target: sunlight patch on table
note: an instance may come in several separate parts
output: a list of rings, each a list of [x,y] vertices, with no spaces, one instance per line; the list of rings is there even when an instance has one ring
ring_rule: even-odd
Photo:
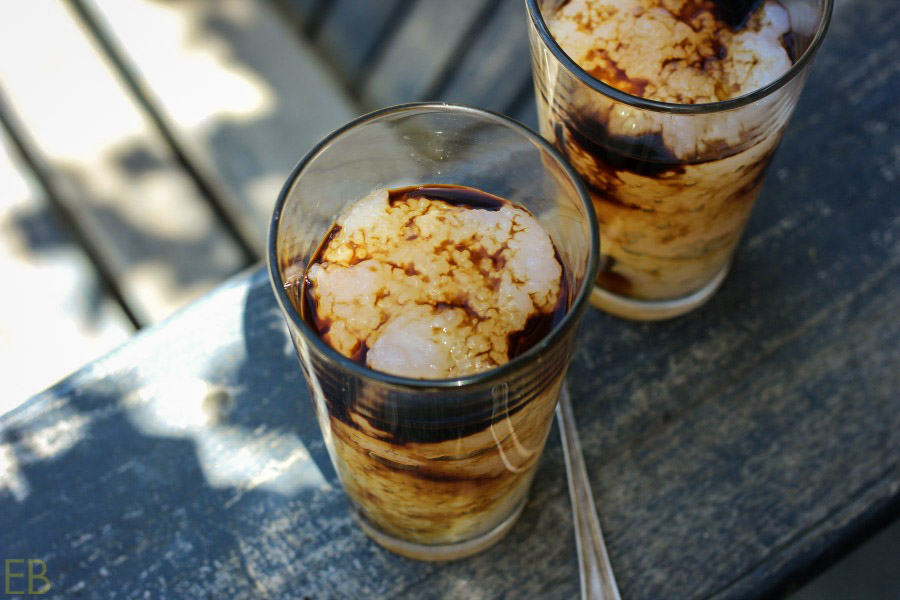
[[[16,501],[23,502],[28,496],[30,492],[30,485],[21,472],[19,463],[16,456],[15,452],[10,444],[0,444],[0,495],[7,491],[12,494]]]
[[[254,71],[237,63],[230,47],[216,31],[214,12],[207,3],[195,2],[179,6],[139,0],[98,1],[98,5],[120,31],[126,32],[131,46],[149,49],[141,54],[140,70],[151,72],[156,94],[177,99],[178,122],[189,127],[204,128],[215,125],[223,119],[245,118],[249,120],[271,111],[274,101],[272,90]],[[229,7],[244,22],[252,22],[252,4],[235,3]],[[185,18],[186,13],[192,14],[192,18]]]
[[[63,455],[86,437],[91,417],[73,410],[63,401],[58,401],[45,406],[41,414],[36,417],[33,427],[29,429],[10,429],[1,435],[10,442],[0,444],[0,496],[5,491],[9,491],[18,502],[24,501],[29,495],[31,488],[21,468],[31,464],[53,460]]]
[[[72,410],[66,406],[62,406],[52,413],[53,420],[41,427],[23,432],[16,445],[21,457],[24,453],[23,461],[27,463],[49,460],[59,456],[73,447],[85,437],[89,423],[91,419],[83,414]]]
[[[192,377],[171,377],[156,381],[131,393],[122,401],[126,416],[139,432],[149,435],[190,439],[195,444],[199,464],[209,485],[216,488],[235,487],[243,492],[260,489],[290,496],[305,488],[326,489],[330,488],[302,442],[296,435],[279,431],[268,431],[261,425],[252,431],[228,421],[234,407],[229,390]]]

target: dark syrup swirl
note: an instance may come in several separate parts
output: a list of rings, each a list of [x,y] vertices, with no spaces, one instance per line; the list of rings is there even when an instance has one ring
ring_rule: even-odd
[[[388,194],[391,205],[424,197],[445,202],[455,206],[464,206],[474,210],[497,211],[509,201],[474,188],[451,185],[434,184],[391,189]],[[552,310],[530,316],[522,330],[508,334],[508,358],[512,359],[524,353],[547,335],[562,319],[568,309],[568,290],[566,273],[563,268],[558,299]],[[303,294],[304,302],[300,312],[306,322],[323,338],[331,328],[332,322],[319,316],[313,290],[315,285],[308,279],[308,268],[304,275]],[[322,262],[322,256],[331,241],[341,230],[336,223],[327,234],[311,259],[309,266]],[[444,302],[436,303],[434,308],[438,311],[462,307],[472,314],[466,293],[462,294],[451,303]],[[364,365],[368,349],[363,342],[349,358],[355,362]],[[499,269],[503,266],[497,257],[490,257]],[[558,251],[554,248],[556,260],[563,267]],[[481,257],[476,247],[472,253],[476,259]],[[407,274],[416,275],[415,270],[410,267]]]
[[[452,405],[403,403],[402,408],[394,402],[390,395],[376,400],[368,396],[360,387],[364,382],[342,379],[333,381],[326,377],[320,377],[319,382],[326,398],[330,415],[356,429],[360,428],[355,419],[363,418],[376,430],[382,432],[380,438],[398,446],[408,443],[435,443],[477,433],[496,421],[518,412],[530,401],[530,397],[513,399],[503,410],[476,394],[471,401]],[[393,204],[423,197],[477,210],[497,211],[509,201],[473,188],[448,185],[424,185],[389,190],[389,201]],[[552,311],[531,315],[522,330],[508,334],[508,358],[512,359],[526,352],[549,334],[564,317],[569,307],[569,291],[565,269],[558,251],[554,248],[556,258],[562,269],[559,295]],[[319,317],[312,283],[305,273],[303,283],[301,314],[308,325],[322,337],[326,335],[333,323]],[[335,224],[315,252],[309,264],[321,263],[325,249],[341,228]],[[437,311],[469,306],[464,292],[452,302],[436,303]],[[363,341],[349,358],[364,366],[368,349]],[[498,269],[503,267],[500,257],[489,257]],[[473,255],[478,260],[485,257],[476,251]],[[535,374],[536,380],[542,379],[543,375]]]

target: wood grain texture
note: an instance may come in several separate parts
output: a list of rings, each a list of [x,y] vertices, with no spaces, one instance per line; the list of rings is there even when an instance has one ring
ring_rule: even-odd
[[[0,129],[0,271],[3,275],[4,290],[0,297],[0,364],[19,368],[3,368],[3,391],[0,395],[0,414],[4,413],[74,370],[127,340],[134,330],[127,317],[105,290],[90,260],[69,235],[28,168],[17,155],[8,136]]]
[[[250,598],[265,594],[279,598],[442,597],[446,589],[474,597],[526,588],[571,597],[577,586],[561,452],[555,437],[540,469],[537,488],[519,526],[498,548],[511,558],[502,570],[480,558],[444,565],[423,564],[396,557],[370,543],[349,517],[341,489],[329,464],[295,356],[263,271],[225,286],[205,303],[188,308],[163,326],[149,329],[128,345],[2,419],[0,453],[8,465],[0,482],[0,542],[8,556],[42,556],[61,595],[80,591],[88,597],[199,596]],[[13,535],[16,523],[28,523],[30,535]],[[65,478],[64,493],[49,483]],[[520,573],[512,582],[509,568]]]
[[[265,254],[265,238],[274,203],[291,167],[323,137],[358,114],[332,75],[325,70],[313,52],[263,0],[241,0],[178,2],[157,2],[150,0],[82,0],[82,4],[134,72],[146,97],[207,187],[212,191],[259,257]]]
[[[728,280],[708,305],[692,314],[667,323],[633,324],[589,310],[569,374],[574,408],[609,551],[624,598],[764,598],[875,521],[900,513],[900,203],[896,202],[900,162],[900,66],[893,60],[900,15],[880,0],[839,0],[834,22],[775,162]],[[352,521],[326,454],[300,372],[264,271],[238,279],[0,420],[0,545],[9,556],[42,557],[57,593],[97,597],[353,598],[577,598],[574,542],[559,440],[552,432],[525,513],[508,538],[478,557],[443,565],[417,563],[393,556],[368,541]]]
[[[47,0],[0,4],[0,85],[10,117],[21,124],[23,141],[45,162],[59,197],[99,250],[121,285],[128,306],[141,323],[156,322],[244,266],[243,257],[231,239],[223,233],[207,203],[181,169],[172,153],[126,90],[91,39],[64,4]],[[53,39],[53,43],[35,44],[34,39]]]

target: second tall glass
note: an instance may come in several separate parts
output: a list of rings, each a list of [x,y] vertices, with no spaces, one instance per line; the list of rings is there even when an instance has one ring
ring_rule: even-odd
[[[773,82],[753,92],[731,100],[702,104],[673,104],[636,97],[599,81],[576,64],[555,41],[544,21],[566,0],[526,0],[529,14],[533,69],[541,133],[564,153],[589,187],[600,223],[602,253],[600,271],[591,301],[597,307],[626,319],[649,320],[672,318],[698,307],[712,296],[724,279],[774,153],[796,105],[816,51],[827,29],[833,0],[780,0],[790,15],[796,59],[789,70]]]

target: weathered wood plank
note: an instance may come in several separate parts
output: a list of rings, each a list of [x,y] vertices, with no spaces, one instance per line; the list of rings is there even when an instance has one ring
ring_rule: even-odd
[[[531,80],[531,62],[527,30],[527,15],[524,2],[520,0],[501,0],[498,9],[492,13],[489,20],[474,42],[467,49],[460,64],[453,70],[452,75],[439,93],[441,100],[470,104],[502,112],[508,111],[520,92]]]
[[[319,46],[333,62],[341,77],[353,87],[357,87],[364,74],[363,69],[378,46],[389,43],[396,30],[396,24],[390,20],[403,17],[398,13],[398,8],[405,11],[411,7],[411,0],[379,0],[375,2],[360,2],[356,0],[333,0],[333,4],[315,37],[316,42]]]
[[[19,501],[0,495],[0,516],[6,527],[28,515],[30,535],[4,538],[12,552],[44,555],[60,590],[76,590],[90,582],[93,593],[131,598],[143,594],[294,597],[575,597],[577,576],[562,458],[556,435],[552,436],[522,521],[499,546],[473,559],[442,565],[415,563],[386,553],[367,541],[349,516],[317,431],[314,414],[263,271],[232,286],[94,366],[103,379],[86,372],[1,421],[17,468],[4,484],[27,481],[30,493]],[[745,363],[739,380],[727,370],[707,373],[723,390],[717,395],[678,395],[689,410],[650,431],[616,429],[622,404],[657,388],[666,376],[630,378],[635,397],[595,397],[618,379],[618,369],[596,370],[583,348],[571,370],[581,429],[614,565],[626,598],[744,597],[762,592],[786,561],[823,549],[822,536],[838,535],[875,504],[897,496],[900,483],[900,400],[892,392],[900,383],[900,372],[882,350],[900,343],[898,264],[894,262],[853,306],[841,302],[778,351]],[[638,335],[640,328],[591,311],[584,326],[589,338],[603,335],[629,371],[640,372],[646,346],[660,345],[667,354],[686,344],[671,331]],[[56,454],[37,458],[27,451],[65,422],[76,424]],[[58,523],[60,495],[49,483],[65,476],[67,497],[81,507],[77,520]],[[864,390],[859,384],[871,378],[879,384]],[[109,576],[90,578],[101,565]],[[91,473],[77,467],[84,461],[94,466]],[[710,316],[720,320],[729,306]],[[849,350],[836,357],[838,345]]]
[[[464,2],[447,2],[440,0],[418,0],[399,31],[394,32],[388,47],[378,62],[367,74],[362,90],[362,100],[372,107],[376,107],[419,100],[435,100],[424,96],[438,83],[443,70],[454,57],[454,53],[464,41],[465,35],[477,22],[492,0],[468,0]]]
[[[31,174],[16,155],[6,134],[0,129],[0,266],[5,289],[0,295],[0,365],[4,365],[0,398],[0,415],[87,362],[95,359],[127,340],[133,331],[131,324],[119,306],[105,293],[89,259],[73,241],[44,198]]]
[[[264,0],[205,0],[168,3],[145,0],[81,0],[83,5],[141,81],[143,92],[192,165],[212,190],[260,257],[265,254],[265,239],[274,201],[291,167],[323,136],[358,113],[333,77],[321,65],[312,50],[299,39]]]
[[[605,519],[604,528],[619,578],[634,597],[749,597],[784,579],[869,518],[868,511],[897,500],[900,478],[898,422],[900,366],[887,350],[900,344],[900,329],[892,316],[900,307],[900,293],[890,280],[900,277],[897,263],[871,281],[871,289],[852,308],[839,301],[813,319],[788,330],[785,345],[770,353],[761,352],[748,334],[747,350],[726,349],[728,333],[687,345],[680,351],[665,339],[676,332],[647,336],[646,342],[626,345],[640,358],[630,361],[634,374],[626,378],[630,393],[621,393],[619,376],[607,377],[605,386],[588,377],[574,382],[586,399],[596,387],[610,391],[592,397],[594,402],[611,401],[608,410],[590,410],[583,402],[578,413],[584,428],[593,433],[585,451],[595,458],[591,475]],[[652,341],[666,348],[669,367],[650,377],[643,367]],[[654,426],[643,426],[633,415],[639,411],[655,412]],[[725,328],[720,314],[710,324]],[[777,324],[769,322],[760,333],[766,333]],[[618,516],[611,511],[614,505],[624,508]],[[624,506],[639,497],[641,506]],[[619,343],[610,350],[624,350]]]
[[[896,183],[900,169],[900,104],[893,90],[900,89],[900,67],[884,59],[891,51],[899,16],[876,1],[846,2],[826,41],[758,203],[732,273],[709,307],[690,317],[659,327],[643,326],[633,333],[644,340],[628,349],[638,358],[629,365],[600,330],[584,339],[589,369],[609,372],[601,388],[609,402],[600,413],[580,412],[595,430],[589,452],[605,458],[592,474],[606,494],[647,493],[666,505],[703,469],[712,484],[670,506],[681,509],[679,526],[649,512],[608,526],[611,545],[630,527],[639,526],[669,539],[679,529],[686,548],[700,543],[711,550],[693,562],[651,551],[631,573],[635,577],[665,560],[676,571],[699,572],[703,564],[722,562],[742,579],[709,586],[720,597],[747,597],[813,564],[822,553],[891,511],[897,515],[897,411],[900,365],[896,329],[900,219]],[[677,440],[664,444],[658,436],[696,410],[698,422],[682,439],[695,439],[708,455],[679,450],[685,466],[658,471],[660,453],[676,450]],[[701,404],[719,397],[721,425],[713,427]],[[728,423],[728,419],[754,419],[757,425],[738,437]],[[611,467],[623,447],[632,455],[630,468]],[[860,27],[878,42],[862,45],[854,40]],[[856,96],[854,81],[869,81],[869,94]],[[633,481],[629,492],[614,492],[625,479]],[[669,589],[673,583],[658,581],[649,590]],[[860,451],[843,454],[849,443]]]
[[[211,210],[119,81],[83,29],[62,4],[49,0],[38,0],[30,3],[0,3],[0,83],[13,117],[22,124],[23,134],[50,168],[61,197],[83,231],[95,242],[111,272],[121,281],[125,301],[141,323],[158,321],[246,264],[235,243],[221,231]],[[34,39],[47,39],[53,43],[34,44]]]
[[[368,541],[350,517],[325,450],[288,335],[263,270],[228,285],[203,303],[194,305],[21,409],[0,419],[0,440],[9,466],[0,472],[0,545],[12,556],[42,556],[56,590],[63,595],[82,589],[100,597],[141,598],[144,594],[180,597],[274,598],[489,597],[513,590],[545,590],[543,597],[573,597],[578,579],[570,564],[574,551],[559,445],[555,437],[538,477],[538,499],[527,507],[520,527],[491,554],[449,565],[419,564],[387,553]],[[18,524],[28,521],[29,535],[12,535]],[[429,578],[452,579],[450,588],[436,587]],[[74,509],[63,513],[56,504],[64,498]],[[497,564],[491,557],[508,556],[501,568],[489,573]],[[508,577],[516,569],[520,574],[518,584]],[[65,487],[49,485],[63,478]]]

